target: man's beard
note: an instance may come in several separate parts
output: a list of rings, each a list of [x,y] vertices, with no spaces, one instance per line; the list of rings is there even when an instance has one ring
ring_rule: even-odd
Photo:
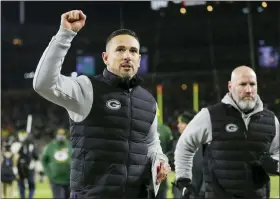
[[[128,73],[121,73],[121,78],[124,79],[128,79],[128,80],[132,78],[130,74]]]
[[[233,95],[234,100],[240,109],[245,112],[252,110],[253,110],[256,105],[257,99],[256,97],[251,97],[253,98],[252,100],[236,99],[235,98]]]
[[[124,79],[131,79],[133,75],[131,74],[131,70],[130,72],[122,71],[120,73],[120,77]]]

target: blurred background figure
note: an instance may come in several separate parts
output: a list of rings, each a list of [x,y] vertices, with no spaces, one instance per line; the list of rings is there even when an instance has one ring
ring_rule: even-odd
[[[11,152],[11,142],[10,144],[9,140],[5,140],[2,144],[1,164],[1,180],[2,198],[12,198],[15,190],[14,188],[14,184],[13,184],[16,179],[17,174],[18,174],[17,170],[16,161],[17,156]]]
[[[46,145],[43,151],[42,158],[42,164],[44,168],[45,173],[49,180],[52,189],[53,197],[61,199],[68,199],[70,196],[70,177],[71,155],[71,146],[66,136],[66,132],[63,128],[59,128],[56,133],[55,139],[50,143]]]
[[[202,145],[196,153],[193,159],[193,169],[192,184],[195,190],[195,192],[199,194],[199,199],[203,199],[204,197],[203,184],[203,169],[202,171],[203,165],[203,148]],[[192,120],[196,113],[193,111],[186,111],[179,115],[179,116],[177,120],[178,122],[177,126],[180,134],[184,133],[184,131],[187,127],[188,123]],[[174,185],[173,188],[173,193],[175,198],[180,198],[182,195],[181,191]],[[178,140],[178,139],[173,142],[172,152],[173,150],[173,156],[175,151]]]
[[[169,126],[165,124],[158,124],[158,132],[161,145],[163,153],[166,154],[170,150],[172,141],[172,132]],[[168,188],[167,179],[160,184],[160,187],[158,193],[156,197],[158,199],[166,198],[167,196],[167,192]]]
[[[181,135],[183,133],[188,124],[193,118],[195,116],[195,112],[191,111],[186,111],[182,113],[181,113],[177,119],[178,124],[177,122],[177,125],[178,131]]]
[[[27,132],[23,130],[18,132],[18,140],[12,144],[11,148],[13,153],[17,154],[18,158],[17,159],[18,179],[18,183],[20,198],[23,199],[27,198],[29,199],[34,197],[35,189],[35,166],[37,162],[39,159],[39,153],[37,147],[36,147],[31,134],[27,134]],[[28,197],[26,197],[26,189],[30,191],[29,192]]]

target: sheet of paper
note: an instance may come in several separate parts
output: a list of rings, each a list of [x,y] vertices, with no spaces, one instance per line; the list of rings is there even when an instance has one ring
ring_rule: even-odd
[[[155,196],[155,198],[157,194],[160,186],[160,184],[157,185],[156,183],[157,175],[157,167],[160,166],[160,162],[161,161],[157,160],[153,162],[152,167],[152,175],[153,185]]]

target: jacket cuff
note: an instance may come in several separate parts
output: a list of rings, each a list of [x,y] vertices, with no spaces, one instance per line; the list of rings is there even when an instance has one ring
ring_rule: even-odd
[[[151,161],[154,162],[156,161],[154,160],[158,160],[163,161],[167,163],[169,162],[169,161],[166,155],[165,154],[161,154],[155,153],[154,156],[153,156]]]
[[[56,39],[57,40],[62,43],[71,43],[74,38],[77,34],[77,33],[71,30],[65,29],[64,27],[60,26],[59,30],[56,35],[55,37]]]

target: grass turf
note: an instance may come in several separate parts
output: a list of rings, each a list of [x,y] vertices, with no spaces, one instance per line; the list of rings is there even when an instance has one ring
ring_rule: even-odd
[[[44,179],[43,183],[37,182],[36,185],[36,189],[34,198],[52,198],[52,194],[50,186],[47,179]],[[271,177],[271,198],[280,198],[280,188],[279,190],[280,184],[279,185],[280,180],[279,177]],[[168,182],[168,186],[169,188],[167,194],[167,198],[173,198],[173,196],[171,186],[171,182],[173,182],[175,178],[174,172],[169,175]],[[27,192],[26,194],[28,194]]]

